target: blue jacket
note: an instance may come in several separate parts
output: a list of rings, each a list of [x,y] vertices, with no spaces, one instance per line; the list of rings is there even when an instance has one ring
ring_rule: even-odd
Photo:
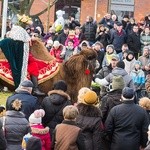
[[[133,70],[132,71],[130,75],[132,78],[133,82],[135,86],[135,89],[140,89],[144,86],[146,78],[145,79],[145,74],[144,73],[141,69],[136,71],[135,69]]]
[[[13,94],[15,95],[11,95],[10,98],[9,96],[6,102],[6,110],[9,110],[9,106],[10,106],[12,101],[16,99],[17,99],[21,100],[22,104],[22,108],[21,110],[25,115],[26,119],[28,120],[29,117],[34,111],[35,110],[39,108],[37,97],[34,96],[29,93],[30,92],[24,91],[18,91],[20,92]]]

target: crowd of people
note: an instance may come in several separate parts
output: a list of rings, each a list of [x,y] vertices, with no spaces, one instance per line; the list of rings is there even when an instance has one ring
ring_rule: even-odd
[[[150,132],[149,123],[150,125],[150,37],[150,14],[138,22],[134,18],[130,18],[125,15],[123,19],[119,22],[116,15],[107,14],[97,23],[91,16],[87,16],[85,23],[81,25],[72,14],[69,18],[68,24],[65,24],[62,30],[56,32],[54,28],[50,27],[49,32],[45,34],[40,27],[27,26],[26,30],[31,37],[38,37],[46,46],[49,53],[56,58],[57,63],[62,63],[68,60],[71,56],[80,53],[84,47],[94,49],[97,53],[95,72],[93,76],[93,81],[100,87],[100,91],[96,92],[91,88],[83,87],[78,91],[77,103],[72,104],[71,99],[67,91],[67,83],[62,80],[57,81],[53,86],[53,90],[49,91],[40,104],[37,97],[32,95],[32,91],[35,86],[35,81],[34,83],[29,80],[22,81],[14,94],[7,98],[6,105],[6,111],[4,106],[0,106],[0,149],[5,150],[71,150],[135,150],[149,150]]]

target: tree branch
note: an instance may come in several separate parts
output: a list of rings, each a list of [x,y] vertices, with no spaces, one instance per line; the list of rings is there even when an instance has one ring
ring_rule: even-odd
[[[39,16],[46,12],[48,10],[48,7],[46,8],[40,12],[34,15],[31,15],[31,17]],[[59,0],[54,0],[50,5],[50,6],[49,9],[50,8]]]
[[[34,1],[35,0],[30,0],[30,1],[25,11],[26,15],[30,15],[30,10]]]
[[[14,6],[13,4],[9,4],[8,2],[8,6],[12,11],[13,12],[16,14],[20,13],[19,12]]]

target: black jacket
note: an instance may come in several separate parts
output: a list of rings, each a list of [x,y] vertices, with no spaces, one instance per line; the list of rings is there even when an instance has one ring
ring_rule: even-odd
[[[103,126],[101,118],[101,113],[99,109],[94,106],[86,105],[81,103],[77,105],[78,111],[79,109],[79,114],[76,119],[76,122],[78,126],[82,129],[82,132],[84,136],[85,144],[85,150],[100,150],[102,149],[101,136],[103,128]]]
[[[83,25],[82,29],[83,33],[85,36],[86,40],[91,42],[95,42],[96,33],[97,27],[96,23],[92,22],[87,22]]]
[[[105,95],[102,99],[101,109],[102,113],[102,119],[104,123],[110,111],[113,107],[122,103],[121,98],[122,90],[113,90],[115,91],[108,92],[107,95]]]
[[[64,31],[58,36],[57,41],[58,41],[63,45],[65,45],[65,42],[68,36],[68,34],[65,34]]]
[[[142,146],[143,148],[146,147],[147,140],[147,136],[148,126],[149,125],[147,115],[145,110],[139,106],[135,104],[133,100],[125,100],[124,99],[123,104],[121,104],[112,108],[109,114],[105,123],[106,128],[106,132],[109,137],[111,141],[111,150],[139,150],[139,147]]]
[[[135,53],[139,53],[141,48],[140,37],[140,35],[135,33],[136,32],[133,32],[129,34],[127,38],[127,43],[129,47],[129,49]]]
[[[62,111],[65,106],[70,105],[71,105],[71,103],[70,98],[68,94],[60,90],[53,90],[48,93],[49,96],[45,97],[43,100],[41,105],[42,107],[45,111],[45,115],[42,119],[42,122],[44,126],[48,126],[50,129],[54,130],[57,124],[63,123],[62,122],[63,120],[63,118],[64,120]]]

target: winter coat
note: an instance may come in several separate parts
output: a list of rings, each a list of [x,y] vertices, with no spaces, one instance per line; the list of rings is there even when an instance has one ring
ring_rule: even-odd
[[[58,36],[57,41],[59,41],[59,43],[62,43],[60,44],[65,45],[65,42],[68,36],[68,34],[65,34],[64,31]]]
[[[102,127],[101,113],[99,109],[94,106],[86,105],[81,103],[77,105],[78,111],[79,109],[79,114],[76,119],[76,122],[78,126],[82,129],[82,131],[84,138],[85,146],[85,150],[100,150],[102,149],[101,132],[102,134],[103,125]]]
[[[126,43],[126,37],[127,39],[125,31],[123,29],[120,34],[117,30],[113,32],[110,38],[110,41],[112,45],[113,43],[116,52],[118,53],[121,52],[122,45]]]
[[[134,88],[134,85],[132,79],[124,69],[116,67],[116,68],[113,69],[111,73],[107,76],[104,78],[110,83],[112,83],[112,80],[113,76],[117,76],[121,75],[123,77],[125,84],[126,87]]]
[[[74,21],[69,22],[69,28],[70,30],[74,30],[76,26],[79,26],[80,28],[80,23],[76,20],[72,20]]]
[[[21,150],[22,138],[23,140],[24,135],[30,132],[30,129],[29,124],[23,113],[18,111],[10,110],[12,111],[6,111],[5,125],[4,127],[6,140],[7,142],[7,150]],[[1,122],[3,119],[4,118],[1,118]]]
[[[140,35],[137,33],[133,32],[129,34],[127,39],[127,43],[130,50],[135,53],[139,53],[141,49]]]
[[[50,150],[51,148],[51,138],[49,133],[49,129],[47,132],[44,132],[44,135],[41,131],[40,133],[41,129],[45,129],[44,128],[42,124],[31,124],[31,127],[32,135],[37,137],[41,139],[42,145],[42,150]]]
[[[7,145],[5,137],[3,132],[2,125],[2,121],[0,121],[0,150],[6,150],[6,145]]]
[[[113,28],[113,23],[112,19],[106,19],[105,17],[103,18],[102,18],[100,22],[97,24],[102,24],[106,27],[110,29]]]
[[[105,53],[104,58],[102,63],[102,67],[108,66],[110,63],[113,55],[117,53],[115,52],[114,52],[111,54]]]
[[[82,31],[85,36],[86,40],[91,42],[95,42],[96,33],[97,27],[96,23],[92,22],[87,22],[83,25],[82,30]]]
[[[41,105],[45,112],[45,116],[42,118],[42,122],[44,126],[48,126],[50,129],[50,130],[51,136],[54,129],[55,129],[56,125],[62,123],[63,120],[63,118],[64,120],[62,111],[65,106],[70,105],[71,105],[70,96],[66,93],[60,90],[53,90],[48,92],[48,96],[44,98]]]
[[[95,40],[96,41],[98,41],[102,43],[105,49],[108,44],[109,36],[107,33],[103,32],[101,32],[101,35],[99,32]]]
[[[61,57],[65,59],[63,60],[66,61],[72,56],[78,53],[78,52],[77,48],[72,48],[72,49],[67,46],[65,47],[67,48],[64,48],[61,54]]]
[[[63,48],[63,46],[61,44],[58,49],[55,49],[54,47],[50,50],[50,54],[56,58],[56,60],[58,63],[62,63],[63,61],[62,57],[61,59],[61,55]]]
[[[102,68],[102,64],[104,57],[105,52],[102,50],[96,51],[97,53],[97,59],[99,63],[100,66],[99,67],[96,71],[97,72]]]
[[[147,140],[147,136],[148,126],[149,124],[147,115],[145,110],[139,106],[135,104],[133,100],[125,100],[122,102],[124,103],[117,106],[113,107],[108,115],[108,116],[105,123],[106,131],[106,133],[109,138],[111,142],[111,150],[139,150],[140,146],[144,147],[142,148],[146,147]]]
[[[130,75],[131,71],[135,68],[135,64],[136,60],[135,57],[133,60],[129,61],[126,59],[123,60],[125,64],[125,68],[126,72]]]
[[[71,150],[69,149],[76,150],[85,150],[84,139],[84,137],[83,137],[81,129],[78,127],[77,126],[75,122],[74,121],[64,120],[61,124],[57,125],[56,128],[54,132],[53,144],[53,148],[51,149],[58,150]]]
[[[95,78],[103,79],[104,78],[110,73],[112,72],[112,69],[111,64],[108,66],[102,67],[102,69],[96,74]],[[107,93],[106,90],[105,86],[101,86],[100,94],[102,97]]]
[[[17,91],[14,95],[9,96],[6,102],[6,110],[9,110],[9,108],[11,104],[12,101],[16,99],[17,99],[21,100],[22,104],[22,106],[21,110],[25,115],[25,116],[28,121],[29,116],[37,109],[39,108],[38,100],[37,97],[36,97],[32,95],[28,92],[27,91],[19,90],[21,91]]]
[[[68,46],[68,41],[71,40],[72,40],[74,44],[73,43],[74,47],[74,48],[78,47],[79,43],[80,43],[79,39],[75,37],[72,39],[71,39],[68,37],[65,42],[65,46]]]
[[[141,47],[142,52],[143,50],[144,45],[145,46],[149,46],[150,44],[150,34],[146,35],[145,33],[141,33],[140,37]],[[145,41],[147,44],[144,44]]]
[[[119,90],[114,90],[107,93],[107,95],[105,95],[102,99],[101,109],[102,113],[102,119],[104,123],[110,111],[113,107],[122,103],[121,100],[121,98],[122,90],[118,89]]]
[[[145,79],[145,74],[144,73],[141,69],[137,70],[133,69],[135,70],[132,70],[130,75],[132,78],[134,84],[135,90],[139,90],[143,88],[144,88],[146,77]]]

